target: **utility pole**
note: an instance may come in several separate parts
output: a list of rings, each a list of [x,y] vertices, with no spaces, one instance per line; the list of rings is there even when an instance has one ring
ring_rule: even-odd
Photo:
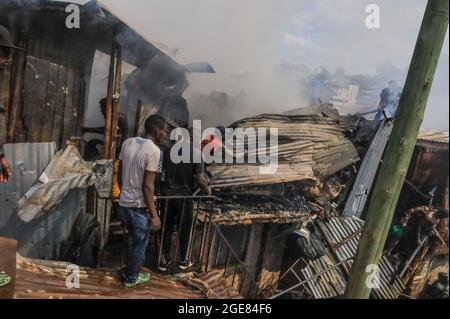
[[[400,193],[405,179],[416,143],[417,138],[423,119],[426,105],[448,26],[449,4],[448,0],[429,0],[427,5],[403,92],[400,102],[394,125],[374,187],[367,206],[366,220],[352,268],[351,275],[345,294],[346,298],[355,299],[366,299],[370,298],[371,288],[368,282],[373,274],[365,271],[369,265],[378,264],[382,255]]]

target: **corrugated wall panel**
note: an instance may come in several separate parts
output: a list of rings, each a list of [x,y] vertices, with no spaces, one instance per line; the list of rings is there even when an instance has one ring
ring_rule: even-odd
[[[340,245],[335,250],[339,258],[338,262],[342,262],[348,259],[354,258],[356,254],[360,237],[360,234],[355,235],[358,231],[362,230],[364,226],[364,221],[354,217],[352,218],[334,218],[327,222],[321,224],[324,235],[335,245]],[[381,285],[379,289],[373,289],[374,298],[389,299],[395,299],[405,288],[404,284],[401,281],[396,275],[396,271],[393,266],[388,257],[384,255],[381,259],[379,264],[380,282]],[[350,270],[353,262],[354,261],[350,260],[344,264],[346,269]],[[395,281],[390,282],[395,275]]]
[[[353,188],[348,198],[344,209],[343,216],[349,217],[354,216],[360,218],[363,211],[379,166],[380,161],[382,157],[393,127],[391,123],[382,123],[371,144],[359,169],[358,175],[353,186]]]
[[[13,169],[13,178],[9,184],[0,185],[0,236],[18,239],[19,251],[24,257],[46,259],[58,259],[61,245],[69,236],[77,215],[85,211],[86,195],[86,190],[72,190],[60,204],[42,217],[28,223],[22,222],[18,217],[16,208],[17,202],[37,180],[50,161],[56,150],[56,143],[20,143],[5,145],[5,152]]]

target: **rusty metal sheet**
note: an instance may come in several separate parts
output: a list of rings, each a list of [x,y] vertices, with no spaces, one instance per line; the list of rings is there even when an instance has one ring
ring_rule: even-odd
[[[419,134],[418,139],[420,141],[427,141],[441,143],[449,144],[449,131],[437,130],[421,130]]]
[[[103,270],[84,268],[79,268],[80,284],[80,289],[70,289],[66,287],[66,278],[70,273],[67,267],[69,263],[51,261],[35,260],[23,258],[19,256],[17,260],[17,276],[15,298],[20,299],[136,299],[167,299],[171,298],[182,299],[202,299],[206,297],[203,293],[195,288],[189,287],[179,281],[174,277],[169,277],[151,273],[151,280],[147,284],[130,289],[122,287],[118,271],[110,270]]]
[[[322,115],[304,115],[292,116],[272,114],[265,114],[242,120],[233,124],[232,127],[245,129],[250,128],[266,128],[267,133],[271,128],[278,129],[278,170],[273,174],[260,174],[261,164],[212,164],[208,168],[213,177],[212,187],[222,187],[251,185],[274,184],[314,178],[320,179],[329,176],[359,160],[357,152],[352,142],[345,137],[345,132],[355,129],[355,123],[346,117],[334,118],[329,118]],[[241,136],[246,147],[256,145],[249,145],[250,142]],[[236,142],[233,147],[238,150],[243,145]],[[265,149],[266,153],[270,148],[269,144]]]

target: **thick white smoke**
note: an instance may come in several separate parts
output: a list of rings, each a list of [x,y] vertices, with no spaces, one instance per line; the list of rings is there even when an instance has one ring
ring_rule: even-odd
[[[229,93],[230,98],[245,96],[242,107],[226,109],[219,115],[214,108],[212,116],[225,125],[228,120],[265,112],[278,112],[308,104],[300,93],[302,81],[307,74],[322,66],[333,72],[338,67],[344,67],[347,74],[375,75],[378,65],[389,62],[402,70],[408,69],[427,0],[319,0],[145,0],[100,0],[149,40],[167,44],[170,48],[178,49],[176,56],[180,63],[209,61],[218,73],[209,75],[192,74],[189,78],[191,86],[185,94],[188,101],[195,91],[208,95],[213,91]],[[448,35],[431,94],[424,125],[428,128],[448,128]],[[365,26],[365,6],[370,3],[379,4],[382,27],[378,30],[368,30]],[[291,73],[277,71],[277,67],[284,59],[299,69]],[[205,115],[209,110],[196,110],[203,106],[189,105],[195,113]]]

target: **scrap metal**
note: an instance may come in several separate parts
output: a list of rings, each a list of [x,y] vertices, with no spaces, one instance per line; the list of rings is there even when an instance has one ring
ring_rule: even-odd
[[[379,166],[393,126],[391,122],[382,122],[375,136],[374,137],[361,165],[356,179],[343,211],[343,216],[349,217],[354,216],[360,218],[363,211]]]
[[[364,226],[364,221],[357,218],[332,218],[329,222],[325,223],[319,221],[322,227],[319,228],[324,230],[323,235],[327,237],[334,246],[334,249],[338,258],[337,262],[341,262],[347,260],[351,260],[343,266],[348,271],[350,271],[353,261],[352,260],[356,254],[360,236],[360,231]],[[374,297],[380,299],[395,299],[404,291],[405,287],[404,283],[399,277],[397,271],[387,255],[383,255],[379,264],[380,288],[372,290]]]
[[[27,222],[37,218],[61,202],[71,189],[80,188],[85,188],[102,179],[102,176],[97,174],[92,163],[85,162],[78,151],[73,145],[69,145],[65,149],[60,151],[53,157],[48,166],[39,178],[37,183],[18,201],[18,214],[22,221]]]
[[[259,170],[262,164],[212,164],[208,168],[213,178],[212,187],[221,188],[235,186],[246,186],[283,183],[308,179],[319,179],[330,176],[349,165],[358,161],[359,157],[355,147],[351,141],[346,137],[346,133],[356,129],[357,121],[352,116],[331,118],[321,115],[306,115],[294,116],[270,114],[264,114],[256,117],[244,119],[235,123],[230,127],[243,129],[252,128],[264,128],[269,129],[274,128],[278,129],[278,168],[275,174],[260,174]],[[247,141],[243,147],[256,147],[260,141],[256,141],[257,145],[249,145]],[[233,148],[238,149],[243,146],[236,143]],[[246,136],[236,136],[244,141]],[[263,151],[267,153],[268,148]]]
[[[135,288],[131,290],[121,286],[119,272],[115,270],[103,269],[79,268],[80,289],[71,289],[66,286],[67,276],[71,274],[69,263],[63,262],[37,260],[29,259],[17,256],[17,274],[15,294],[15,299],[131,299],[168,299],[172,298],[181,299],[204,299],[205,295],[199,290],[187,286],[174,277],[168,278],[164,276],[152,273],[152,278],[149,283]]]

